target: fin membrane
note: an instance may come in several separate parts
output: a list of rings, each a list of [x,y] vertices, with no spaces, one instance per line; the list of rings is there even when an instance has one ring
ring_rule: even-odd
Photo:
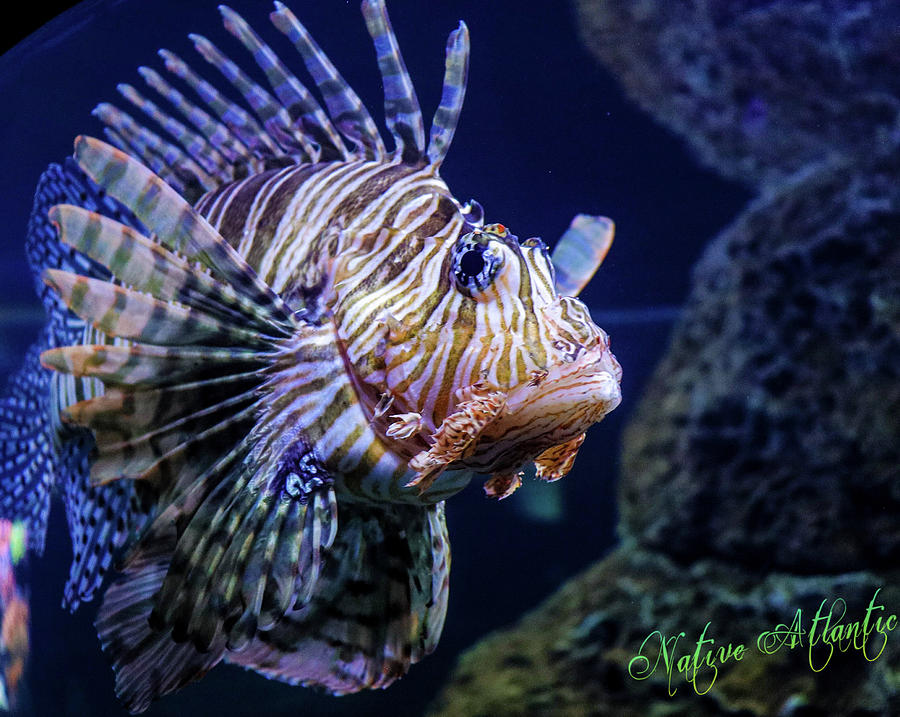
[[[247,455],[251,441],[247,439],[189,484],[159,517],[129,555],[122,577],[106,592],[97,621],[98,633],[116,672],[117,694],[132,712],[144,711],[151,701],[200,677],[230,650],[241,650],[259,631],[276,625],[293,603],[313,593],[322,560],[321,553],[333,542],[337,525],[336,504],[330,479],[315,461],[255,462]],[[263,482],[258,491],[252,485]]]
[[[270,415],[279,404],[269,396],[273,386],[293,397],[279,373],[296,378],[298,344],[309,331],[318,347],[328,329],[308,329],[215,231],[173,189],[127,155],[97,140],[79,139],[75,149],[80,165],[103,189],[134,212],[148,234],[75,206],[58,206],[51,213],[64,245],[76,250],[111,274],[106,278],[47,268],[43,279],[78,318],[113,343],[61,345],[43,352],[41,361],[64,378],[99,381],[104,390],[66,407],[61,416],[71,430],[90,429],[93,441],[89,491],[104,490],[110,519],[128,514],[124,491],[112,505],[112,492],[131,485],[151,506],[132,539],[122,577],[108,590],[98,615],[98,631],[117,672],[117,690],[131,710],[143,710],[149,701],[202,675],[229,649],[245,647],[259,631],[275,626],[292,605],[313,595],[323,556],[336,535],[337,506],[331,480],[312,448],[299,436],[283,442],[284,431],[263,430],[279,417]],[[111,555],[97,552],[99,543],[87,540],[85,569],[99,575],[108,567]],[[341,363],[333,342],[326,344],[332,363]],[[323,364],[322,348],[309,359],[311,366]],[[85,592],[80,580],[74,590],[77,601]],[[126,522],[115,528],[135,528]]]
[[[95,623],[103,650],[113,662],[116,676],[115,693],[132,713],[145,711],[153,699],[178,689],[199,678],[220,661],[223,653],[220,643],[201,653],[190,642],[174,643],[168,634],[155,631],[150,627],[149,618],[156,596],[165,577],[175,540],[174,529],[170,530],[132,556],[122,575],[105,592],[102,606]]]

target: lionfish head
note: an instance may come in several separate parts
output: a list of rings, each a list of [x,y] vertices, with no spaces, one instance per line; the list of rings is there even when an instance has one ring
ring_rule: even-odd
[[[576,298],[559,294],[572,282],[560,281],[545,243],[535,237],[521,242],[501,224],[466,224],[455,238],[433,254],[434,277],[445,289],[432,303],[428,321],[398,335],[385,349],[386,381],[401,413],[392,413],[387,435],[395,439],[426,440],[426,446],[413,456],[409,466],[418,472],[412,484],[430,485],[445,469],[467,469],[492,475],[485,488],[490,495],[506,497],[520,484],[521,469],[533,460],[539,477],[553,481],[569,471],[587,428],[613,410],[620,402],[621,368],[610,350],[608,335],[592,321],[587,307]],[[584,267],[562,267],[564,274],[582,273],[576,293],[587,280]],[[608,243],[611,239],[611,223],[607,222]]]

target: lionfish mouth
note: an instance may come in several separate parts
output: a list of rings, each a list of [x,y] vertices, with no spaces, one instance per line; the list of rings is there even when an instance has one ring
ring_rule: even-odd
[[[517,387],[508,395],[505,420],[501,420],[504,429],[519,435],[519,440],[552,445],[571,440],[617,407],[621,401],[621,367],[605,342],[599,342],[593,348],[582,350],[574,360],[556,364],[527,383]]]
[[[520,471],[525,464],[534,460],[540,477],[546,480],[556,480],[568,472],[587,429],[617,407],[621,400],[621,370],[604,337],[593,346],[580,352],[575,358],[534,374],[531,380],[508,391],[498,390],[480,383],[462,390],[464,398],[430,437],[431,448],[414,456],[409,465],[418,475],[407,485],[425,490],[446,468],[471,470],[492,475],[485,487],[489,495],[502,498],[511,494],[520,483]]]

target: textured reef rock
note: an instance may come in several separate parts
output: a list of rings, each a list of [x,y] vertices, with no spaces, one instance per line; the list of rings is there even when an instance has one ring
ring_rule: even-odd
[[[840,632],[852,624],[900,614],[900,158],[896,145],[900,94],[900,4],[893,2],[756,2],[576,0],[587,23],[585,37],[634,97],[660,120],[682,133],[705,161],[760,188],[760,196],[709,246],[694,272],[692,291],[666,353],[625,432],[619,499],[623,545],[514,626],[484,640],[463,656],[451,681],[432,708],[435,715],[677,715],[894,717],[900,713],[900,625],[866,640]],[[746,646],[741,659],[712,660],[719,672],[700,664],[696,684],[688,680],[700,636],[710,640],[696,654],[702,664],[707,649]],[[757,639],[780,624],[781,649],[764,652]],[[674,666],[668,674],[659,644],[664,638]],[[832,655],[821,637],[825,628],[836,641]],[[833,615],[828,628],[815,615]],[[819,644],[810,647],[814,623]]]
[[[582,37],[589,48],[620,81],[629,95],[659,121],[686,138],[703,162],[717,168],[722,174],[755,186],[781,178],[833,155],[848,156],[898,144],[900,102],[900,4],[893,0],[577,0]]]
[[[856,650],[828,652],[828,646],[790,648],[790,641],[766,656],[757,647],[758,636],[792,620],[801,609],[801,628],[808,629],[826,595],[825,615],[840,597],[847,604],[845,622],[863,619],[877,589],[877,604],[900,606],[900,574],[876,576],[865,572],[841,577],[800,577],[781,574],[755,575],[716,561],[699,561],[687,568],[660,555],[626,546],[568,584],[513,629],[490,636],[462,657],[452,682],[433,707],[432,714],[444,717],[495,717],[608,715],[618,717],[693,717],[775,715],[783,717],[888,716],[900,713],[900,698],[885,688],[900,680],[900,639],[890,633],[882,654],[870,663]],[[715,640],[714,648],[746,645],[741,661],[716,662],[717,673],[711,687],[712,670],[703,664],[695,681],[701,697],[675,668],[670,681],[661,657],[652,675],[637,681],[628,671],[640,676],[641,661],[634,661],[644,641],[656,629],[671,642],[676,660],[692,654],[707,622],[705,638]],[[654,635],[647,642],[643,653],[653,664],[659,653],[659,639]],[[883,638],[870,636],[866,649],[870,658],[882,648]],[[708,643],[699,656],[704,660]]]
[[[820,170],[751,207],[711,245],[695,271],[693,291],[670,346],[626,432],[620,500],[624,531],[648,547],[664,550],[682,561],[714,556],[755,569],[771,568],[806,573],[900,566],[900,182],[900,157],[871,161],[862,172],[844,164]]]

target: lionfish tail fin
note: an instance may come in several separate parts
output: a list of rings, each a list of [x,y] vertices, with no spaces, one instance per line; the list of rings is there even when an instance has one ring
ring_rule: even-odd
[[[555,287],[560,295],[576,297],[590,280],[605,258],[613,241],[615,227],[613,221],[606,217],[579,214],[574,219],[553,250],[551,258],[555,269]]]
[[[309,601],[292,609],[268,630],[261,631],[242,652],[226,653],[225,660],[289,683],[321,686],[338,695],[388,686],[437,645],[446,613],[450,557],[443,503],[428,507],[396,505],[382,508],[343,502],[339,505],[341,529],[325,556],[322,570]],[[296,660],[297,653],[305,655],[304,660]]]

